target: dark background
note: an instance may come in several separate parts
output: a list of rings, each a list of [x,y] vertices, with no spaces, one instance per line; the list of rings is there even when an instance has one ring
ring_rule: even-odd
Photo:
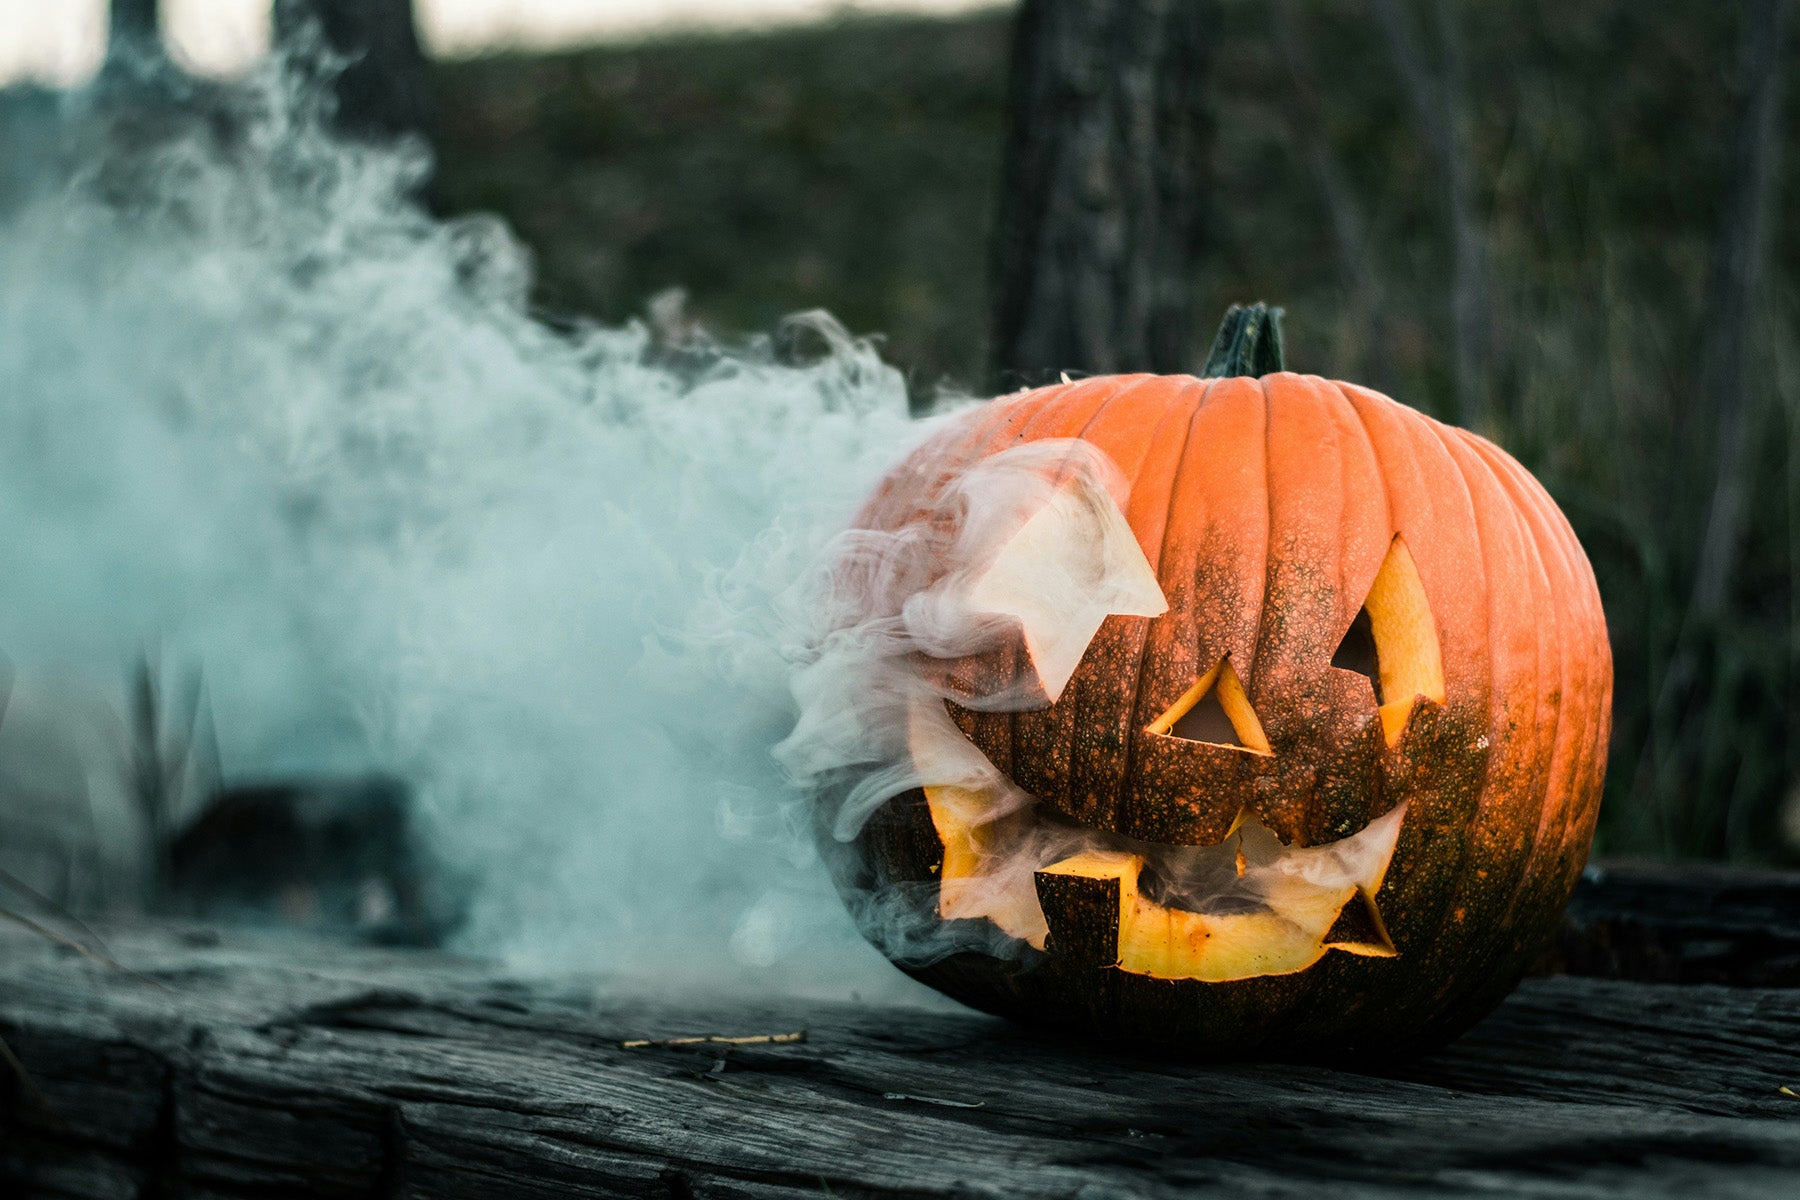
[[[1599,841],[1603,854],[1800,862],[1800,265],[1795,0],[1504,0],[1460,5],[1444,0],[1045,0],[961,19],[865,18],[758,33],[673,36],[632,45],[432,63],[420,51],[407,0],[276,0],[279,40],[322,21],[326,43],[350,50],[339,123],[352,138],[420,138],[438,164],[419,199],[442,214],[499,213],[535,251],[534,304],[552,319],[637,320],[740,337],[801,309],[827,308],[855,332],[878,335],[922,411],[944,395],[981,395],[1062,370],[1197,370],[1225,305],[1260,300],[1283,306],[1290,367],[1372,385],[1422,410],[1491,435],[1543,479],[1588,548],[1605,601],[1616,662],[1615,734]],[[129,112],[156,95],[156,0],[114,0],[114,50],[96,88]],[[1084,261],[1032,314],[1020,299],[1029,268],[1068,266],[1029,238],[1043,194],[1063,188],[1063,245],[1084,252],[1121,229],[1126,251],[1108,272]],[[1087,345],[1017,336],[1096,296],[1118,316],[1133,290],[1152,291],[1159,336],[1140,346],[1103,321]],[[1082,176],[1070,154],[1035,174],[1024,132],[1095,152],[1108,169]],[[7,113],[42,101],[14,88]]]
[[[1800,539],[1800,360],[1795,285],[1800,259],[1796,96],[1788,86],[1759,130],[1752,112],[1764,4],[1506,1],[1456,7],[1448,38],[1440,9],[1413,7],[1404,44],[1365,0],[1228,1],[1206,28],[1212,135],[1193,288],[1192,368],[1227,303],[1262,299],[1284,306],[1291,367],[1372,384],[1436,416],[1477,424],[1537,472],[1567,512],[1592,557],[1606,603],[1617,665],[1616,733],[1600,842],[1604,852],[1793,861],[1800,857],[1800,804],[1796,800]],[[679,285],[693,317],[723,330],[766,328],[784,312],[824,306],[856,331],[879,332],[922,403],[940,389],[980,393],[990,386],[989,245],[999,207],[1013,13],[954,19],[859,19],[821,27],[434,65],[441,207],[502,213],[537,251],[540,303],[616,321],[644,313],[646,297]],[[1458,404],[1456,229],[1478,240],[1477,305],[1487,344],[1474,372],[1481,405]],[[1450,119],[1468,180],[1453,213],[1421,88]],[[1704,560],[1722,482],[1741,486],[1725,569]],[[1714,360],[1740,338],[1743,381],[1735,388]],[[1794,56],[1794,21],[1786,19],[1777,57]],[[1754,220],[1767,222],[1760,249],[1743,246]]]

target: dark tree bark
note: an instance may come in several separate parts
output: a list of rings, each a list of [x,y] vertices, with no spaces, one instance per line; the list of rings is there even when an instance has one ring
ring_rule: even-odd
[[[1412,19],[1401,0],[1374,0],[1375,11],[1384,28],[1394,69],[1402,83],[1437,170],[1452,251],[1451,314],[1456,417],[1459,424],[1481,431],[1490,425],[1492,310],[1486,278],[1485,236],[1477,206],[1473,161],[1465,125],[1465,67],[1460,27],[1461,9],[1449,0],[1435,0],[1433,7],[1438,34],[1437,54],[1428,55],[1413,31]]]
[[[1192,285],[1204,222],[1205,166],[1212,128],[1205,86],[1209,70],[1208,34],[1216,14],[1211,0],[1025,0],[1015,31],[1011,92],[1012,116],[994,246],[992,364],[1004,383],[1055,372],[1178,371],[1191,368],[1197,330],[1192,319]]]
[[[123,58],[144,61],[159,57],[161,52],[160,14],[161,0],[109,0],[108,60],[116,62]]]
[[[327,48],[349,60],[336,82],[337,124],[342,131],[354,136],[386,138],[410,134],[428,136],[432,115],[428,83],[411,0],[274,0],[274,38],[277,48],[291,48],[317,28]]]
[[[1312,50],[1295,0],[1274,0],[1270,12],[1275,45],[1285,68],[1292,92],[1291,135],[1302,150],[1326,215],[1343,289],[1349,354],[1341,356],[1347,370],[1354,367],[1354,377],[1384,391],[1393,391],[1383,312],[1383,284],[1376,273],[1368,239],[1369,224],[1341,158],[1325,132],[1324,107]]]

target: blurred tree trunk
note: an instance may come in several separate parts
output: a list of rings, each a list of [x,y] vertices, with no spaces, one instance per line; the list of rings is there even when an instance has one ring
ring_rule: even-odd
[[[161,0],[110,0],[108,8],[109,15],[107,61],[115,63],[124,58],[146,63],[162,55],[160,24]]]
[[[412,0],[275,0],[273,13],[275,46],[286,49],[316,26],[327,48],[349,60],[336,82],[337,124],[342,131],[355,136],[387,138],[410,134],[428,137],[433,117],[425,61],[418,38]]]
[[[1791,52],[1786,44],[1790,0],[1753,0],[1747,7],[1735,79],[1740,90],[1728,170],[1730,182],[1711,256],[1695,394],[1715,406],[1717,443],[1711,494],[1701,540],[1691,603],[1694,617],[1709,624],[1725,612],[1743,541],[1749,483],[1746,463],[1756,409],[1751,401],[1756,310],[1770,247],[1782,142],[1780,122],[1782,90]]]
[[[1361,379],[1380,390],[1393,391],[1392,366],[1387,349],[1381,282],[1372,268],[1367,219],[1340,159],[1325,132],[1324,111],[1313,55],[1305,36],[1295,0],[1275,0],[1270,9],[1275,44],[1283,62],[1292,93],[1291,134],[1300,145],[1326,215],[1344,292],[1351,358],[1340,366],[1346,377]]]
[[[1216,9],[1211,0],[1025,0],[1015,27],[1010,99],[1011,116],[992,262],[993,310],[991,364],[1005,383],[1055,372],[1180,371],[1193,367],[1192,288],[1201,236],[1211,122],[1206,86]]]
[[[1429,58],[1415,35],[1411,15],[1402,8],[1402,0],[1373,0],[1375,11],[1385,31],[1393,66],[1405,89],[1437,171],[1445,214],[1450,228],[1452,259],[1451,307],[1456,420],[1464,426],[1479,430],[1491,427],[1491,304],[1488,291],[1482,222],[1477,210],[1473,169],[1465,124],[1465,72],[1458,6],[1454,0],[1433,0],[1439,52]]]

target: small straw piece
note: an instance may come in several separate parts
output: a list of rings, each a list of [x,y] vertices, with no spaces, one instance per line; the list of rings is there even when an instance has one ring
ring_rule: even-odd
[[[64,947],[97,964],[118,972],[137,982],[167,994],[173,994],[170,988],[161,983],[123,965],[104,953],[97,951],[38,922],[8,909],[0,908],[0,918],[18,924],[33,933]]]
[[[794,1044],[803,1043],[807,1040],[806,1030],[796,1032],[743,1036],[706,1035],[663,1039],[637,1039],[620,1042],[621,1049],[655,1048],[709,1044],[736,1045]]]
[[[0,884],[19,892],[83,934],[98,952],[110,955],[110,950],[100,936],[87,924],[46,895],[5,869],[0,867]],[[0,694],[0,717],[3,717],[4,696]]]
[[[885,1092],[883,1098],[890,1101],[906,1101],[951,1108],[974,1109],[985,1107],[985,1101],[974,1102],[896,1092]]]

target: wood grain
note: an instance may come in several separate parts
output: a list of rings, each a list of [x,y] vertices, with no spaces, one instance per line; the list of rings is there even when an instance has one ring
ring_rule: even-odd
[[[1568,977],[1531,980],[1490,1019],[1442,1054],[1377,1075],[1273,1065],[1207,1067],[1129,1058],[1039,1037],[975,1014],[781,1000],[680,1001],[645,998],[589,981],[525,983],[446,955],[283,942],[167,926],[106,930],[115,954],[166,992],[22,934],[0,934],[0,1028],[51,1107],[42,1111],[15,1082],[0,1092],[0,1195],[84,1198],[191,1197],[919,1196],[1171,1196],[1207,1186],[1213,1195],[1781,1196],[1800,1176],[1800,1096],[1800,1014],[1800,991],[1664,985]],[[807,1038],[785,1044],[622,1047],[629,1040],[794,1033]]]

